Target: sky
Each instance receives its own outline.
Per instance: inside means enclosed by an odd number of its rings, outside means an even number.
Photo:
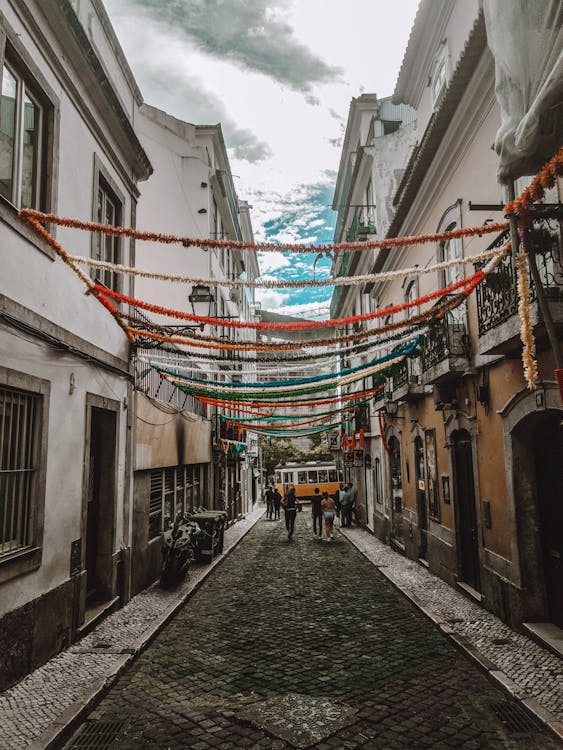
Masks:
[[[348,110],[352,97],[371,92],[383,98],[392,94],[419,0],[237,0],[103,0],[146,102],[193,124],[221,123],[238,197],[250,203],[254,234],[257,241],[332,242],[336,213],[331,208]],[[326,317],[332,289],[327,288],[298,290],[256,290],[262,309],[311,317]],[[312,255],[286,255],[271,253],[258,256],[262,275],[273,278],[327,277],[330,273],[330,260]]]

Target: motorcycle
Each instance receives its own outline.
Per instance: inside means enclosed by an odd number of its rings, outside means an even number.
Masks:
[[[173,524],[169,522],[168,528],[163,532],[163,540],[162,555],[163,559],[160,580],[160,586],[165,589],[170,588],[179,582],[186,573],[194,557],[199,538],[202,532],[198,524],[194,521],[189,520],[179,513]]]

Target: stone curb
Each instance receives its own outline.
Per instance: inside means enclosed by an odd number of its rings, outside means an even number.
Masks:
[[[390,574],[386,572],[386,564],[379,565],[370,559],[367,552],[363,550],[359,543],[348,535],[344,530],[340,529],[341,533],[398,591],[421,611],[444,635],[450,639],[457,648],[478,665],[485,674],[523,707],[526,712],[530,714],[539,722],[553,733],[558,739],[563,741],[563,722],[546,709],[534,698],[527,695],[525,689],[521,688],[465,638],[455,633],[454,629],[407,588],[401,586],[399,582]]]
[[[69,706],[29,745],[28,750],[52,750],[57,745],[68,739],[78,723],[109,690],[124,670],[141,654],[174,615],[199,588],[207,578],[228,556],[238,545],[265,513],[265,509],[260,512],[256,512],[256,516],[236,540],[222,554],[201,570],[202,575],[150,625],[132,645],[133,653],[124,655],[117,659],[106,672],[103,678],[96,680],[93,686],[83,693],[81,697]]]

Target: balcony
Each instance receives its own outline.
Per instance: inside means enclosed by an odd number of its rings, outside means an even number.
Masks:
[[[447,313],[443,319],[433,322],[428,331],[421,339],[421,359],[422,383],[428,385],[453,379],[467,372],[469,368],[469,339],[464,322],[456,321],[452,313]]]
[[[392,401],[412,403],[415,402],[424,396],[426,392],[426,387],[422,384],[421,369],[421,361],[420,357],[414,357],[412,358],[406,358],[401,364],[394,367],[390,378],[388,378],[386,389]]]
[[[520,348],[520,318],[518,314],[517,279],[512,256],[505,256],[496,271],[477,287],[476,296],[478,317],[479,353],[483,355],[514,355]],[[560,255],[558,234],[547,225],[543,225],[532,230],[530,238],[531,247],[535,251],[538,270],[547,301],[558,333],[563,333],[563,269]],[[538,309],[536,289],[530,277],[530,294],[532,302],[532,321],[538,345],[542,345],[546,338],[545,328]]]

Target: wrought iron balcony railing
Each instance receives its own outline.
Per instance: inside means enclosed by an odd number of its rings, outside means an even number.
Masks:
[[[464,322],[456,322],[449,312],[442,319],[431,324],[427,333],[421,338],[421,363],[422,371],[426,372],[440,363],[453,357],[461,357],[467,359],[469,354],[468,347],[468,339]]]
[[[478,317],[478,331],[481,336],[503,323],[516,314],[518,309],[517,286],[517,278],[512,255],[508,255],[502,259],[495,272],[489,275],[484,282],[477,287],[476,294]],[[535,252],[538,269],[542,284],[549,299],[563,299],[563,271],[558,256],[558,238],[556,232],[543,225],[530,230],[530,246]],[[502,246],[508,238],[508,233],[499,236],[492,246]],[[532,302],[537,300],[536,290],[530,275],[530,295]],[[483,264],[478,264],[475,269],[483,268]]]

